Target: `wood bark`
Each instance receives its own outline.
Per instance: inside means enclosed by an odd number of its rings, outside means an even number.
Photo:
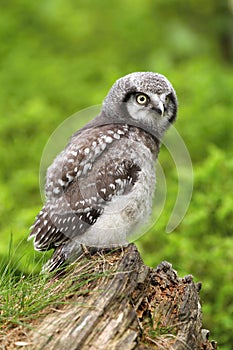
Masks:
[[[208,340],[208,331],[202,329],[202,314],[199,294],[200,284],[195,284],[191,276],[179,278],[169,262],[161,262],[155,270],[145,266],[135,245],[131,244],[124,249],[109,253],[96,253],[88,258],[80,259],[61,279],[61,284],[54,293],[61,293],[64,289],[72,287],[72,291],[64,306],[58,305],[43,319],[38,323],[30,333],[31,348],[49,350],[88,350],[117,350],[122,349],[126,350],[167,349],[181,350],[185,349],[198,350],[217,349],[217,344]]]

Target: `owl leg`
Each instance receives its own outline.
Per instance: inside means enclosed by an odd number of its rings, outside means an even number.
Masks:
[[[98,252],[102,252],[103,250],[102,248],[91,246],[91,247],[86,245],[86,244],[81,243],[80,245],[84,255],[89,258],[93,257],[91,256]]]
[[[91,253],[89,249],[85,244],[81,243],[80,245],[83,252],[85,256],[86,256],[90,257]]]

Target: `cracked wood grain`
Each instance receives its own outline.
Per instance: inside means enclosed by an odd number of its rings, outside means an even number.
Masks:
[[[217,348],[216,342],[211,342],[202,334],[208,334],[202,330],[202,314],[199,293],[200,285],[193,282],[192,276],[187,276],[183,278],[178,277],[171,264],[164,262],[160,263],[155,270],[145,266],[135,245],[131,244],[125,248],[106,255],[97,253],[88,258],[93,262],[93,275],[98,274],[98,278],[90,280],[84,294],[80,288],[72,297],[72,303],[65,305],[62,310],[52,312],[38,323],[29,336],[32,341],[32,349],[55,350],[71,350],[88,349],[95,350],[168,349],[181,350],[185,349],[200,350],[209,350]],[[67,272],[66,280],[72,279],[79,270],[79,262],[77,262],[73,270]],[[61,278],[61,289],[63,282]]]

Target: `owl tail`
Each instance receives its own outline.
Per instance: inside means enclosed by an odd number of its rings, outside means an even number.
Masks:
[[[55,250],[52,256],[42,268],[42,273],[49,272],[56,270],[64,265],[66,261],[66,257],[63,251],[63,246],[61,246],[56,249]]]
[[[49,204],[43,207],[37,216],[34,225],[30,227],[31,232],[27,240],[34,239],[34,248],[39,251],[46,251],[59,246],[67,239],[64,235],[59,229],[58,225],[55,225],[54,220],[51,219],[49,208]]]
[[[52,256],[42,268],[42,273],[49,272],[62,268],[69,264],[73,262],[83,254],[82,246],[79,244],[72,241],[70,241],[56,248]]]

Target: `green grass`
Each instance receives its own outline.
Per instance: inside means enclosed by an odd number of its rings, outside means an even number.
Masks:
[[[233,338],[232,332],[233,326],[233,276],[232,272],[233,256],[232,224],[233,220],[232,201],[233,175],[232,158],[233,141],[232,134],[233,127],[232,32],[232,12],[228,0],[212,0],[187,2],[176,0],[165,1],[117,0],[110,1],[54,0],[35,2],[27,0],[7,1],[3,0],[0,13],[0,57],[1,63],[0,86],[0,239],[0,257],[3,272],[9,262],[8,250],[10,237],[13,232],[14,254],[11,258],[12,275],[16,275],[16,283],[24,275],[34,279],[34,274],[39,273],[41,264],[41,254],[34,252],[31,242],[26,241],[29,229],[42,204],[39,187],[39,169],[43,150],[52,132],[69,116],[80,110],[100,103],[115,80],[125,74],[135,71],[156,71],[166,75],[175,87],[179,102],[179,114],[175,125],[189,150],[194,170],[194,190],[189,209],[183,221],[175,231],[168,235],[165,230],[177,193],[176,169],[166,151],[163,147],[159,157],[167,182],[166,204],[161,216],[155,226],[137,242],[146,264],[154,267],[162,260],[169,260],[181,276],[190,273],[204,284],[201,292],[204,314],[204,327],[209,328],[223,350],[232,350]]]
[[[0,266],[1,271],[0,286],[0,340],[4,345],[15,343],[17,339],[24,340],[24,335],[22,338],[22,329],[25,334],[36,327],[37,322],[42,319],[48,314],[54,311],[62,308],[66,305],[70,305],[77,302],[75,300],[76,296],[84,295],[89,292],[88,287],[89,283],[109,274],[111,272],[95,273],[93,271],[97,260],[91,260],[83,259],[79,264],[78,270],[72,274],[72,266],[68,266],[65,270],[57,271],[53,274],[40,274],[32,272],[27,275],[19,272],[13,252],[9,249],[9,257],[7,265]],[[41,258],[40,266],[45,261],[44,257]],[[80,307],[87,307],[86,305],[80,304]],[[12,338],[12,329],[14,332]]]

